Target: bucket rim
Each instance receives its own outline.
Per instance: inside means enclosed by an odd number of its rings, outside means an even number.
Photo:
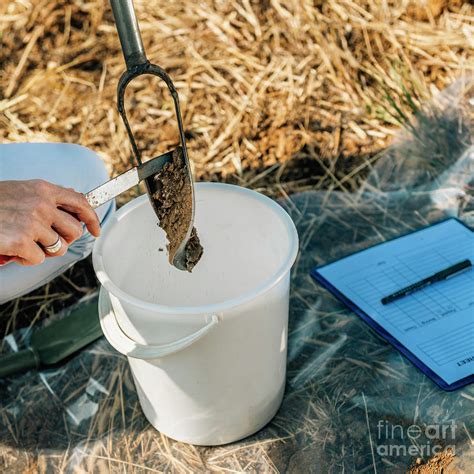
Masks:
[[[96,275],[103,287],[119,299],[148,312],[162,313],[170,315],[200,315],[214,313],[220,313],[246,303],[265,293],[277,285],[287,274],[295,262],[299,249],[299,240],[295,224],[284,208],[274,200],[256,191],[240,186],[226,183],[204,182],[195,183],[195,187],[201,189],[230,188],[234,191],[247,195],[267,205],[278,215],[285,225],[288,231],[290,251],[282,264],[274,273],[261,284],[237,297],[212,304],[189,306],[171,306],[142,300],[126,292],[116,285],[107,275],[102,255],[102,248],[105,237],[114,221],[121,219],[148,200],[147,193],[132,200],[116,211],[112,218],[104,227],[99,238],[95,241],[92,255],[93,265]]]

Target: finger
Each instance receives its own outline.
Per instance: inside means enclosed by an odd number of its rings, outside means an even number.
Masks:
[[[66,241],[56,232],[50,227],[45,226],[37,231],[37,236],[36,240],[42,247],[43,251],[47,257],[58,257],[64,255],[68,249],[68,245]],[[53,253],[49,253],[45,247],[53,245],[57,242],[58,236],[61,241],[61,247],[58,251]]]
[[[53,253],[48,252],[45,248],[41,249],[43,250],[47,258],[59,257],[64,255],[67,253],[68,249],[68,243],[60,236],[59,236],[61,243],[61,248],[57,251]]]
[[[77,219],[67,212],[57,209],[53,217],[53,221],[52,226],[55,231],[66,241],[68,245],[77,240],[82,236],[83,232],[83,227],[81,223]]]
[[[44,252],[36,242],[32,241],[27,245],[21,248],[19,254],[16,258],[17,263],[27,266],[36,265],[43,263],[46,257]]]
[[[0,242],[3,244],[1,253],[13,257],[16,262],[22,265],[35,265],[43,263],[45,259],[45,255],[43,251],[36,242],[35,235],[36,235],[35,228],[36,226],[34,220],[29,226],[29,231],[22,225],[11,227],[13,226],[6,225],[1,229],[4,231],[0,237]]]
[[[100,223],[97,215],[88,202],[85,196],[70,189],[61,188],[61,190],[57,198],[57,203],[60,208],[66,211],[77,215],[80,220],[86,225],[90,233],[96,237],[98,237],[100,233]]]

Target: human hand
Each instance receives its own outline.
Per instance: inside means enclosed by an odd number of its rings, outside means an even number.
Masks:
[[[90,233],[96,237],[100,235],[100,224],[97,216],[83,195],[71,189],[67,189],[41,180],[29,180],[27,181],[0,181],[0,255],[9,256],[18,263],[24,265],[34,265],[42,263],[46,257],[60,256],[65,254],[70,244],[82,236],[83,228],[81,222],[85,224]],[[55,244],[59,238],[62,245],[60,250],[53,254],[48,254],[45,247]]]

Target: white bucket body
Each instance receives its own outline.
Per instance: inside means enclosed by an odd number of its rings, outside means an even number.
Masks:
[[[236,186],[213,183],[198,183],[196,187],[196,210],[195,223],[204,248],[204,255],[191,275],[170,266],[167,260],[166,240],[145,195],[121,208],[104,229],[95,246],[93,258],[97,275],[106,291],[101,294],[101,322],[105,335],[115,348],[128,356],[143,411],[154,427],[175,440],[202,445],[216,445],[232,442],[254,433],[271,420],[281,404],[285,382],[290,269],[297,255],[298,240],[294,225],[284,210],[273,201],[260,194]]]

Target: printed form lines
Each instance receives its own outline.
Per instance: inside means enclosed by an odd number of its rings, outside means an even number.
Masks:
[[[471,355],[474,349],[474,321],[471,322],[444,335],[431,340],[431,341],[418,345],[418,348],[422,351],[436,363],[442,365],[455,360],[464,355]]]

